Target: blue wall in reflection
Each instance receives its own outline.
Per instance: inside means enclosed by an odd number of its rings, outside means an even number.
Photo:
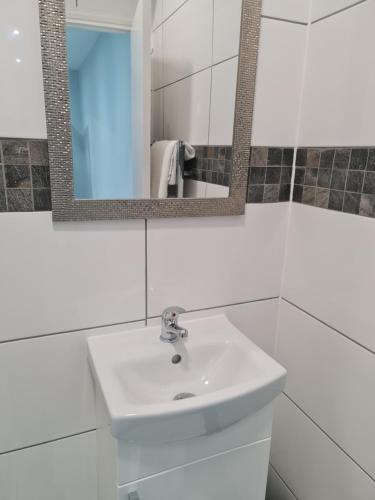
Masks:
[[[72,125],[74,185],[75,197],[80,198],[108,199],[119,198],[132,198],[133,177],[131,167],[132,163],[131,146],[131,60],[130,33],[103,32],[91,29],[67,27],[69,77]]]

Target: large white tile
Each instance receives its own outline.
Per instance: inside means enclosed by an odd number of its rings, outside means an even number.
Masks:
[[[161,23],[163,20],[163,6],[164,0],[152,0],[151,3],[151,12],[152,28],[154,29],[158,27]]]
[[[161,89],[157,91],[152,91],[151,98],[151,143],[157,140],[162,140],[164,137],[164,91],[165,90]]]
[[[252,141],[253,146],[263,146],[267,145],[280,146],[290,146],[295,144],[297,128],[300,94],[301,96],[306,30],[305,26],[268,19],[262,19],[257,74]]]
[[[263,0],[262,7],[262,14],[267,16],[294,21],[307,23],[309,20],[309,14],[310,4],[311,0]],[[327,3],[332,3],[325,0],[321,0]]]
[[[296,495],[303,500],[317,500],[321,499],[338,500],[372,500],[375,496],[375,482],[371,479],[294,405],[283,395],[277,401],[274,421],[271,451],[271,462]]]
[[[250,302],[242,304],[228,306],[202,310],[186,313],[181,315],[181,321],[188,319],[202,318],[220,314],[225,314],[232,323],[245,335],[267,353],[273,357],[275,353],[276,331],[279,303],[279,299],[272,299],[262,301]],[[160,324],[160,317],[148,319],[148,325],[156,325]]]
[[[374,428],[375,414],[375,400],[372,396],[375,377],[375,356],[361,347],[284,301],[281,301],[276,358],[288,371],[287,382],[285,392],[352,457],[370,474],[375,478],[375,456],[374,452],[375,440]]]
[[[300,144],[308,146],[359,146],[370,145],[374,143],[375,117],[373,111],[375,104],[375,52],[370,49],[375,43],[375,32],[373,28],[373,20],[375,16],[375,1],[367,1],[341,13],[311,25],[308,62],[301,121]]]
[[[96,461],[96,440],[95,431],[86,434],[18,451],[0,456],[0,500],[20,500],[24,499],[33,500],[95,500],[97,496]]]
[[[323,17],[331,14],[358,3],[358,0],[313,0],[312,3],[312,17],[311,15],[313,21],[319,19]]]
[[[170,16],[183,4],[191,0],[163,0],[163,19],[165,19]],[[213,0],[209,0],[210,2]]]
[[[210,66],[212,59],[212,36],[213,14],[213,0],[189,0],[170,18],[163,24],[164,34],[163,42],[164,56],[164,76],[163,74],[164,85],[178,80]]]
[[[94,389],[87,360],[87,337],[142,327],[143,323],[138,322],[133,324],[49,336],[0,344],[0,398],[2,402],[0,416],[0,453],[90,430],[96,427]]]
[[[211,85],[211,69],[208,69],[165,88],[164,91],[164,135],[165,139],[181,139],[196,145],[208,145],[209,121],[210,89]]]
[[[211,96],[210,119],[210,125],[209,144],[214,145],[232,145],[233,141],[233,134],[237,81],[238,57],[217,65],[212,68],[212,85]]]
[[[0,38],[1,42],[0,61],[1,70],[0,87],[1,104],[0,123],[0,137],[46,138],[46,129],[41,59],[39,23],[38,0],[14,0],[2,4],[0,20]]]
[[[375,351],[375,337],[374,333],[375,323],[373,294],[375,278],[375,220],[293,203],[291,213],[286,259],[285,277],[282,295],[293,303],[362,344]]]
[[[296,498],[290,490],[286,485],[280,478],[272,466],[270,466],[268,475],[266,496],[266,500],[297,500]]]
[[[13,339],[137,320],[145,317],[145,231],[144,220],[83,223],[52,223],[51,213],[19,213],[14,214],[0,214],[1,253],[0,268],[0,302],[2,306],[0,340]]]
[[[157,29],[152,32],[151,37],[151,78],[152,90],[158,89],[162,86],[163,78],[163,26],[159,26]]]
[[[149,283],[148,296],[148,309],[150,317],[160,315],[163,309],[174,303],[191,310],[239,303],[259,299],[279,296],[281,270],[283,259],[285,230],[288,208],[286,203],[264,205],[246,205],[246,216],[197,219],[152,220],[148,224],[148,279]]]
[[[214,0],[214,16],[213,39],[213,62],[216,63],[232,57],[238,55],[239,51],[241,20],[242,6],[243,0]]]

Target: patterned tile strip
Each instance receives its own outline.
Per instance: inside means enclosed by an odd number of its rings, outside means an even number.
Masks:
[[[280,148],[254,147],[251,152],[250,167],[249,171],[247,201],[249,203],[269,203],[283,201],[289,201],[290,195],[293,159],[294,153],[293,148]]]
[[[293,201],[315,206],[353,214],[371,217],[375,217],[375,148],[300,148],[297,152],[295,182],[293,196]]]
[[[51,194],[49,172],[48,148],[46,140],[0,139],[0,212],[17,212],[40,211],[51,210]]]
[[[191,179],[224,186],[229,186],[230,184],[231,165],[232,155],[232,146],[195,146],[196,153],[196,157],[192,162],[190,166],[191,170]]]

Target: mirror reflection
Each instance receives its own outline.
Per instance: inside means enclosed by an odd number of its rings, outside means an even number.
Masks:
[[[225,8],[227,12],[227,24],[223,26],[211,0],[164,1],[160,0],[66,0],[66,25],[74,183],[74,196],[79,199],[128,199],[228,197],[231,177],[233,132],[242,0],[235,0],[229,9],[223,5],[227,2],[215,2],[216,9]]]

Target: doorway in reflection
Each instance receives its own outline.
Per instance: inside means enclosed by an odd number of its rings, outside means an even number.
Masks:
[[[134,177],[136,173],[132,167],[132,151],[131,128],[132,119],[131,106],[131,39],[130,32],[105,31],[92,27],[79,27],[67,26],[67,43],[73,151],[74,193],[76,198],[87,199],[118,199],[134,197]]]

